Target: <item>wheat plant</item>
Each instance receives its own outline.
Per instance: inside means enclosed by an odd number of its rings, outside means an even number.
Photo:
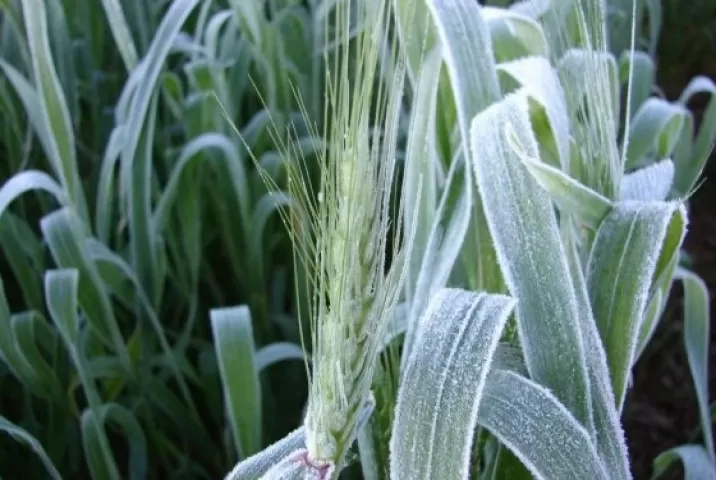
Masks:
[[[662,23],[658,3],[593,0],[492,2],[486,7],[473,0],[175,0],[168,2],[104,0],[77,7],[71,0],[7,0],[0,3],[0,132],[4,162],[0,166],[0,430],[11,437],[0,439],[0,474],[25,478],[277,478],[456,479],[476,478],[629,479],[632,474],[620,417],[629,391],[631,370],[654,334],[675,280],[685,284],[685,344],[698,399],[704,442],[669,450],[654,461],[656,475],[681,458],[688,479],[716,478],[708,396],[708,293],[702,280],[687,269],[681,250],[688,223],[688,206],[716,137],[716,88],[706,77],[696,77],[677,100],[664,99],[656,89],[654,51]],[[687,104],[698,94],[712,95],[699,129]]]
[[[432,0],[413,2],[397,0],[393,2],[400,55],[404,55],[411,103],[402,191],[409,210],[403,218],[409,239],[405,292],[388,335],[382,355],[375,348],[371,355],[381,360],[374,382],[376,405],[365,407],[357,444],[363,478],[512,478],[524,475],[539,478],[632,478],[620,418],[633,366],[654,327],[675,276],[687,223],[686,198],[697,180],[706,157],[674,152],[679,138],[690,145],[694,132],[664,114],[641,113],[652,108],[638,69],[633,19],[631,45],[619,62],[609,49],[606,3],[588,0],[562,3],[527,1],[503,8],[481,6],[469,0]],[[228,478],[336,478],[344,459],[324,464],[310,463],[316,402],[337,402],[331,390],[317,388],[313,383],[305,428],[236,467]],[[343,362],[362,344],[360,337],[331,357],[313,357],[313,379]],[[676,451],[689,463],[710,477],[715,471],[685,450]],[[380,23],[368,21],[363,34],[378,37],[385,31]],[[714,143],[708,126],[695,141]],[[361,272],[354,268],[332,273],[336,279]],[[318,243],[317,259],[329,254],[329,246]],[[313,326],[314,340],[319,342],[323,324]],[[382,127],[389,133],[394,126],[388,121]],[[351,325],[348,315],[335,320]],[[333,282],[329,269],[324,281]]]

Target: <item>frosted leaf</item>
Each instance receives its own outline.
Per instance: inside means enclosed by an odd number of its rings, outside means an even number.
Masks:
[[[473,167],[482,198],[489,229],[495,244],[500,266],[511,294],[518,298],[517,315],[519,334],[524,353],[525,362],[531,378],[550,389],[585,425],[590,424],[589,390],[575,294],[571,282],[566,258],[550,197],[535,181],[520,160],[520,156],[539,158],[538,148],[530,126],[527,92],[520,90],[487,109],[476,117],[472,124]],[[513,131],[512,140],[508,142],[507,131]]]
[[[499,70],[513,79],[521,86],[525,88],[529,95],[545,112],[557,152],[558,164],[566,171],[569,165],[570,155],[570,122],[564,93],[558,76],[547,59],[540,57],[529,57],[499,65]],[[542,139],[544,144],[546,139]]]
[[[520,158],[527,169],[540,186],[548,192],[557,205],[563,212],[576,214],[579,220],[592,227],[596,228],[611,208],[612,203],[609,199],[574,179],[563,172],[536,159],[521,155]]]
[[[673,182],[675,170],[673,162],[667,159],[636,171],[625,176],[622,182],[619,198],[621,200],[639,200],[643,201],[658,200],[665,200],[669,193]]]
[[[647,154],[654,153],[660,159],[666,158],[672,154],[677,143],[686,118],[689,112],[681,105],[657,98],[649,98],[637,111],[632,121],[628,136],[629,140],[627,150],[625,168],[632,168],[638,165]]]
[[[225,480],[257,480],[263,477],[270,469],[279,464],[282,460],[303,448],[305,443],[305,431],[304,427],[300,427],[282,439],[256,454],[246,459],[239,463],[226,475]]]
[[[587,267],[586,276],[590,300],[598,328],[606,350],[617,408],[621,412],[628,379],[636,349],[640,328],[654,277],[670,223],[680,215],[685,215],[682,206],[674,202],[644,202],[626,201],[616,203],[597,231]]]
[[[594,419],[594,430],[590,432],[600,457],[612,479],[632,479],[627,448],[619,414],[616,408],[605,350],[600,337],[589,300],[586,283],[572,229],[565,229],[565,240],[572,279],[576,292],[581,321],[580,325],[584,342]]]
[[[390,445],[390,477],[396,480],[409,479],[414,480],[439,478],[448,480],[467,478],[472,449],[475,422],[485,380],[504,325],[514,306],[514,300],[504,295],[491,295],[455,289],[442,289],[431,301],[422,321],[422,325],[400,384]]]
[[[492,433],[517,456],[536,478],[545,480],[560,479],[611,479],[601,462],[587,432],[562,404],[547,390],[535,383],[512,372],[493,370],[488,377],[478,415],[478,423]]]

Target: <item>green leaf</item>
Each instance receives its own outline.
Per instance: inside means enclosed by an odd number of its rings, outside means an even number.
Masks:
[[[261,388],[254,362],[254,342],[249,309],[245,306],[214,309],[210,311],[213,338],[224,392],[225,404],[237,451],[240,458],[246,458],[258,452],[261,446]]]
[[[134,480],[140,480],[147,477],[148,465],[148,450],[146,437],[135,415],[121,405],[114,403],[101,405],[97,416],[88,408],[82,413],[81,420],[82,439],[85,455],[90,465],[94,478],[99,478],[104,470],[102,462],[102,455],[98,448],[101,442],[96,433],[104,428],[107,422],[111,422],[121,429],[127,441],[129,448],[128,471],[128,478]]]
[[[645,310],[643,321],[640,329],[639,338],[636,355],[635,356],[635,364],[641,356],[652,338],[660,319],[663,309],[664,296],[661,289],[657,288],[650,299]]]
[[[304,427],[300,427],[289,434],[285,437],[256,454],[239,463],[226,475],[225,480],[257,480],[262,479],[269,470],[286,458],[303,448],[305,444],[305,431]]]
[[[15,439],[28,445],[39,458],[45,467],[49,476],[55,480],[62,480],[62,478],[58,471],[38,440],[25,430],[11,422],[4,417],[0,415],[0,429],[11,436]]]
[[[678,222],[680,215],[685,215],[683,207],[676,203],[656,202],[630,202],[617,202],[598,229],[588,263],[586,275],[590,299],[599,330],[606,349],[617,408],[621,411],[630,371],[635,357],[640,327],[654,276],[657,271],[657,264],[667,239],[667,231],[672,222]]]
[[[222,153],[225,167],[233,187],[232,191],[235,195],[235,207],[239,214],[242,225],[250,222],[249,207],[251,203],[247,177],[243,161],[234,143],[224,135],[216,133],[205,133],[191,140],[183,149],[181,154],[172,167],[171,175],[162,193],[154,213],[154,224],[157,232],[161,232],[166,225],[172,204],[179,193],[180,180],[187,166],[196,159],[202,159],[201,154],[211,149],[215,149]]]
[[[626,51],[621,54],[619,61],[619,69],[620,81],[626,84],[631,73],[632,87],[628,114],[633,118],[638,108],[652,95],[652,91],[656,80],[656,68],[654,62],[650,56],[644,52],[638,51]]]
[[[432,299],[421,320],[421,326],[399,387],[390,447],[390,474],[393,479],[441,478],[446,480],[466,478],[469,468],[475,424],[487,374],[502,331],[515,303],[511,298],[500,295],[479,294],[455,289],[444,289]]]
[[[519,158],[534,179],[551,197],[563,212],[575,214],[583,222],[592,228],[596,228],[612,208],[612,202],[607,198],[572,178],[563,172],[535,158],[524,155]]]
[[[709,413],[709,395],[708,391],[709,379],[708,369],[709,365],[710,325],[709,292],[705,283],[699,276],[687,270],[679,269],[677,275],[684,285],[684,343],[690,370],[696,393],[700,416],[704,442],[712,464],[716,464],[712,426]]]
[[[79,272],[75,269],[48,270],[45,275],[45,294],[49,313],[63,340],[65,345],[79,374],[89,406],[95,415],[100,415],[101,400],[93,380],[86,369],[84,360],[79,348],[80,322],[78,316],[78,302]],[[95,436],[94,441],[96,456],[90,460],[90,466],[94,477],[116,479],[120,478],[108,439],[104,431],[99,424],[95,423]]]
[[[23,293],[24,303],[29,310],[42,311],[44,307],[40,274],[45,268],[45,247],[25,220],[6,211],[0,218],[0,248],[4,251],[6,259]]]
[[[538,148],[529,122],[527,92],[521,90],[515,94],[511,94],[476,117],[472,124],[473,166],[483,201],[488,225],[498,253],[499,263],[509,290],[519,301],[517,312],[519,335],[530,377],[551,390],[584,425],[591,424],[590,400],[584,350],[579,324],[580,318],[574,288],[570,281],[568,264],[550,197],[535,181],[521,161],[521,157],[538,158]]]
[[[637,111],[633,118],[629,132],[625,168],[629,169],[638,166],[647,155],[654,152],[659,160],[669,157],[677,144],[685,119],[688,113],[682,106],[656,98],[649,98]]]
[[[605,479],[614,478],[604,468],[587,432],[562,404],[545,388],[515,373],[498,370],[493,370],[488,377],[478,415],[478,422],[492,433],[518,457],[537,479]]]
[[[716,478],[716,469],[712,460],[704,448],[700,445],[683,445],[661,453],[654,461],[652,478],[656,478],[663,474],[675,461],[681,460],[684,466],[685,480],[703,480]]]
[[[674,158],[676,166],[675,190],[682,195],[686,195],[691,190],[698,180],[711,153],[716,139],[716,85],[709,77],[697,76],[692,79],[680,97],[679,102],[684,108],[694,95],[701,94],[710,94],[710,99],[702,116],[698,133],[695,139],[691,139],[692,130],[685,139],[689,144],[694,141],[689,155],[682,158]]]
[[[112,346],[128,368],[129,360],[126,346],[115,317],[110,299],[105,285],[100,277],[96,267],[89,257],[84,247],[86,238],[83,227],[75,213],[70,208],[63,208],[42,218],[40,225],[43,236],[57,265],[64,268],[76,268],[79,272],[79,303],[87,318],[88,324],[105,343]]]

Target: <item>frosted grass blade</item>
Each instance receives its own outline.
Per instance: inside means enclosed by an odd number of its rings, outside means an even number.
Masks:
[[[255,352],[254,361],[255,368],[257,372],[261,372],[265,369],[277,363],[285,361],[294,360],[307,361],[308,359],[302,348],[294,343],[284,342],[275,342],[260,348]]]
[[[602,195],[577,181],[561,171],[537,159],[522,155],[520,159],[534,179],[551,197],[563,212],[575,214],[581,221],[593,228],[597,227],[612,207],[612,202]]]
[[[125,367],[129,369],[129,359],[126,345],[117,323],[109,296],[94,264],[88,256],[84,246],[85,235],[80,221],[70,208],[63,208],[42,218],[40,225],[43,236],[48,245],[53,258],[58,266],[66,268],[76,268],[79,272],[79,281],[81,286],[79,290],[79,303],[86,316],[88,324],[103,342],[113,348],[115,353],[124,361]]]
[[[686,87],[679,99],[679,104],[685,107],[694,95],[700,94],[710,94],[710,99],[702,117],[699,130],[689,156],[683,159],[675,159],[677,165],[675,183],[675,190],[685,196],[697,182],[712,151],[716,137],[716,85],[709,77],[697,76]],[[686,140],[692,142],[691,137]]]
[[[665,473],[670,465],[674,462],[679,460],[683,463],[685,476],[685,480],[703,480],[716,478],[716,469],[712,460],[709,455],[703,447],[699,445],[683,445],[662,453],[653,461],[653,473],[652,478],[658,478],[661,474]]]
[[[0,415],[0,431],[3,431],[13,437],[13,438],[26,444],[33,450],[45,467],[49,476],[54,480],[62,480],[61,476],[39,441],[27,431],[11,422],[4,417]]]
[[[410,81],[413,87],[417,87],[422,72],[425,53],[431,51],[436,44],[435,27],[425,5],[429,0],[392,0],[393,7],[396,17],[397,30],[401,43],[401,47],[405,52],[407,72]]]
[[[28,191],[39,190],[50,193],[57,201],[61,206],[67,202],[67,198],[62,188],[54,179],[44,172],[36,170],[25,170],[14,175],[7,180],[0,188],[0,217],[13,201]]]
[[[139,66],[134,70],[121,95],[129,98],[130,92],[133,93],[128,109],[126,121],[127,126],[125,147],[122,153],[123,168],[128,170],[122,174],[128,179],[129,169],[135,160],[140,141],[140,137],[145,129],[145,121],[150,109],[151,99],[155,92],[160,74],[175,38],[189,15],[198,4],[198,0],[177,0],[172,2],[161,21],[146,55]]]
[[[657,288],[650,299],[645,310],[644,316],[640,330],[637,351],[635,358],[635,363],[640,358],[652,338],[660,319],[663,309],[664,296],[661,288]]]
[[[443,289],[432,300],[421,321],[421,331],[411,352],[399,389],[390,446],[390,474],[392,479],[424,479],[439,478],[447,480],[467,478],[472,450],[474,429],[486,377],[503,328],[514,306],[514,300],[506,296],[481,294],[453,289]]]
[[[249,186],[243,161],[238,150],[235,145],[227,136],[217,133],[205,133],[193,139],[185,145],[180,155],[173,165],[170,176],[158,202],[153,215],[154,228],[157,232],[161,232],[165,226],[169,216],[173,202],[179,193],[180,180],[186,168],[194,162],[202,158],[200,154],[207,151],[216,150],[221,153],[225,168],[233,186],[232,190],[236,197],[236,208],[239,214],[241,225],[248,225],[250,221],[249,207],[251,203]]]
[[[522,90],[515,94],[511,94],[476,117],[472,123],[472,147],[474,152],[472,163],[483,201],[488,225],[495,243],[500,266],[509,290],[518,299],[517,314],[519,334],[530,377],[551,390],[584,425],[591,425],[591,409],[585,355],[579,324],[580,320],[574,288],[569,280],[569,269],[554,211],[549,196],[534,180],[522,163],[521,157],[538,158],[538,149],[529,120],[527,91]]]
[[[55,168],[68,197],[85,223],[89,220],[86,202],[79,174],[75,149],[75,138],[70,114],[54,64],[48,36],[47,14],[43,0],[22,0],[22,6],[30,51],[40,110],[40,117],[45,126],[48,158]]]
[[[246,306],[211,309],[210,315],[216,354],[224,392],[225,404],[237,452],[240,458],[246,458],[260,451],[261,447],[261,388],[254,360],[255,352],[250,312]]]
[[[541,111],[539,115],[532,115],[533,127],[541,149],[541,156],[543,161],[561,169],[567,171],[570,159],[570,123],[565,96],[557,73],[546,58],[532,56],[510,62],[499,64],[498,70],[503,78],[508,78],[528,92],[532,100],[536,102]]]
[[[667,159],[630,173],[624,176],[620,189],[619,200],[623,201],[627,200],[648,201],[661,201],[666,200],[671,190],[675,172],[674,164],[671,160]]]
[[[570,413],[549,391],[537,384],[512,372],[494,370],[488,377],[478,415],[478,423],[490,431],[517,456],[538,480],[565,479],[608,479],[613,478],[605,470],[592,444],[588,433]]]
[[[438,33],[453,92],[463,156],[468,165],[472,157],[470,138],[470,123],[473,117],[500,98],[501,93],[494,61],[489,30],[483,19],[480,4],[471,0],[433,0],[428,4]],[[482,291],[499,292],[504,290],[503,282],[479,197],[472,198],[473,192],[472,172],[469,165],[465,170],[466,193],[472,206],[471,227],[468,231],[468,240],[463,245],[461,255],[470,268],[471,288]]]
[[[101,400],[94,381],[88,373],[84,359],[79,349],[81,328],[78,313],[78,302],[79,272],[75,269],[48,270],[45,275],[45,292],[47,307],[53,322],[57,328],[80,378],[88,404],[94,415],[100,415]],[[89,463],[94,476],[116,479],[120,478],[113,454],[106,434],[99,424],[95,423],[96,457]]]
[[[590,300],[607,355],[617,409],[621,411],[625,396],[628,378],[636,351],[640,328],[652,282],[658,270],[657,264],[667,239],[667,231],[672,223],[684,222],[685,213],[683,207],[676,203],[656,202],[630,202],[618,202],[598,228],[587,266],[586,276]]]
[[[115,200],[113,196],[116,174],[117,176],[116,168],[121,152],[124,147],[126,130],[125,126],[119,125],[112,130],[106,145],[100,169],[97,189],[95,219],[95,230],[97,238],[106,244],[109,244],[111,232],[111,221],[113,217],[113,204]]]
[[[300,427],[289,434],[285,437],[258,453],[237,464],[232,471],[226,475],[225,480],[259,480],[274,466],[295,452],[303,448],[305,441],[305,432],[304,427]]]
[[[79,125],[79,96],[78,92],[75,59],[75,46],[69,29],[68,20],[62,0],[44,0],[47,8],[48,30],[48,37],[52,50],[53,58],[56,62],[57,74],[68,110],[70,122],[73,128]]]
[[[664,159],[671,155],[678,141],[686,116],[688,112],[678,104],[673,104],[659,98],[649,98],[637,111],[633,118],[629,134],[629,141],[627,149],[625,169],[631,169],[639,165],[646,155],[654,151],[658,159]]]
[[[619,65],[620,79],[622,83],[627,83],[630,72],[631,76],[632,87],[630,103],[628,110],[629,115],[633,118],[638,108],[651,96],[656,80],[656,67],[652,58],[644,52],[638,51],[630,52],[626,51],[620,56]]]
[[[437,160],[433,150],[434,146],[430,139],[434,136],[437,95],[442,58],[440,48],[435,48],[425,58],[420,67],[416,91],[411,111],[411,120],[406,149],[406,167],[402,185],[405,204],[415,209],[418,213],[404,215],[405,231],[410,232],[415,231],[406,279],[407,300],[411,302],[420,269],[425,257],[431,229],[436,213],[438,200],[437,195]],[[415,215],[416,225],[411,225]]]
[[[573,231],[566,222],[563,234],[572,280],[577,295],[578,309],[581,313],[581,332],[584,341],[594,420],[594,431],[590,433],[603,464],[613,479],[623,479],[628,480],[632,479],[627,447],[619,413],[616,407],[605,349],[600,336],[589,300],[588,291]]]
[[[696,393],[699,410],[704,441],[707,452],[713,465],[716,465],[716,457],[712,429],[712,424],[709,413],[709,395],[708,388],[709,370],[710,318],[709,292],[703,280],[695,274],[685,269],[678,269],[676,275],[682,282],[684,286],[684,343],[690,370]]]
[[[110,27],[116,45],[122,58],[126,70],[131,73],[137,65],[138,59],[137,50],[133,40],[132,34],[123,11],[122,6],[119,0],[102,0],[102,5]]]
[[[33,85],[12,65],[0,58],[0,66],[7,80],[10,82],[23,105],[25,112],[46,155],[51,159],[52,151],[52,140],[46,124],[43,117],[42,108],[38,94]],[[54,162],[50,161],[50,164],[54,172],[58,177],[62,177],[61,173]]]
[[[501,8],[483,7],[482,14],[490,30],[496,61],[503,62],[533,55],[545,57],[549,57],[549,44],[542,28],[538,22],[533,19],[514,10]]]

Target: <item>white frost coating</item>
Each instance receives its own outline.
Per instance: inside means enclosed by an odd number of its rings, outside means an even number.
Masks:
[[[529,57],[502,64],[497,68],[504,72],[525,88],[529,95],[533,99],[545,110],[558,152],[559,162],[563,171],[568,171],[570,160],[570,121],[564,92],[557,74],[547,59],[542,57]]]
[[[580,325],[584,343],[594,416],[594,431],[590,433],[593,441],[611,479],[616,480],[628,480],[632,479],[627,448],[619,414],[616,409],[606,354],[597,327],[589,300],[587,287],[577,249],[569,230],[567,230],[566,248],[572,279],[576,292],[581,321]]]
[[[390,446],[390,474],[392,480],[410,480],[430,479],[459,480],[468,478],[474,431],[482,391],[500,335],[516,301],[504,295],[491,295],[455,289],[443,289],[431,301],[399,389]]]
[[[305,441],[305,431],[304,427],[300,427],[289,434],[285,437],[258,453],[237,464],[232,471],[226,475],[225,480],[257,480],[261,478],[273,467],[290,455],[303,448]]]
[[[424,309],[435,293],[445,286],[461,249],[469,225],[473,196],[469,181],[469,166],[461,155],[452,163],[440,203],[429,236],[411,304],[407,321],[407,330],[401,358],[401,372],[405,371],[405,366],[413,347],[414,341],[421,327],[420,323]],[[454,182],[463,182],[462,188],[456,203],[450,208],[447,194]],[[460,172],[464,170],[465,174],[460,178]]]
[[[678,209],[684,209],[675,202],[642,202],[627,201],[617,203],[598,229],[588,263],[586,276],[590,299],[598,328],[606,350],[617,408],[621,412],[628,379],[636,349],[643,313],[647,303],[652,280],[661,251],[668,226]]]
[[[601,462],[587,432],[571,414],[550,392],[534,382],[511,372],[493,370],[488,377],[478,415],[478,423],[488,429],[517,456],[537,479],[551,480],[572,479],[606,480],[611,478]]]
[[[473,164],[490,231],[494,240],[500,266],[510,291],[519,301],[517,308],[518,328],[530,377],[555,392],[558,398],[586,425],[591,425],[590,396],[575,293],[570,281],[567,261],[550,197],[534,180],[521,163],[518,155],[508,143],[505,133],[508,129],[514,131],[513,140],[519,144],[521,155],[539,158],[538,149],[529,120],[527,91],[520,90],[479,114],[472,123]]]
[[[671,188],[673,182],[675,171],[673,162],[669,159],[667,159],[626,175],[623,179],[619,196],[619,200],[660,201],[666,200]]]
[[[494,59],[492,55],[493,50],[488,29],[483,19],[480,4],[471,0],[431,0],[428,4],[439,34],[443,48],[443,55],[450,72],[450,76],[456,103],[462,137],[466,145],[469,141],[469,123],[475,115],[500,97],[500,91]]]

